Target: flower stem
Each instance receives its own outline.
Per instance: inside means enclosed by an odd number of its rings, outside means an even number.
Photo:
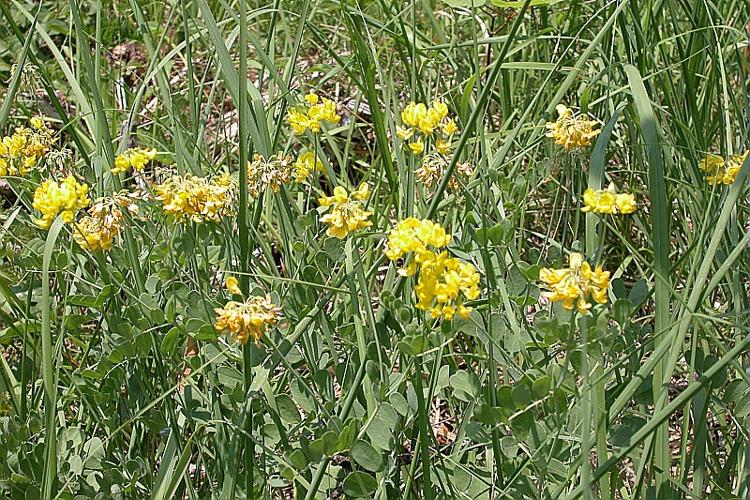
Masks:
[[[430,471],[429,438],[431,431],[428,412],[426,405],[422,380],[422,370],[421,357],[416,355],[415,360],[414,387],[417,395],[419,432],[420,444],[422,459],[423,489],[423,495],[426,500],[432,500],[434,497],[431,484]]]

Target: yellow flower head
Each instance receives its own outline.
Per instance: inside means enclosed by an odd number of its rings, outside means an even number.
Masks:
[[[227,276],[225,282],[225,286],[228,291],[233,294],[238,295],[243,295],[239,287],[239,283],[236,277],[231,276]]]
[[[328,224],[327,235],[343,240],[350,232],[360,230],[372,226],[369,218],[372,213],[363,209],[361,201],[369,198],[369,186],[364,183],[350,194],[341,186],[335,187],[333,196],[319,198],[319,205],[326,214],[321,217],[321,222]]]
[[[264,191],[269,188],[274,192],[278,192],[282,186],[291,182],[292,176],[297,166],[292,160],[291,156],[279,152],[266,160],[260,154],[255,154],[252,162],[248,162],[247,170],[248,186],[248,191],[253,198],[259,198]]]
[[[293,164],[294,178],[297,183],[302,183],[308,178],[313,171],[323,171],[324,168],[323,163],[319,157],[316,157],[316,153],[313,151],[308,151],[301,154]]]
[[[479,296],[479,274],[473,265],[448,255],[447,251],[441,249],[450,244],[451,238],[440,225],[427,219],[408,218],[401,221],[391,230],[387,243],[386,256],[391,260],[397,260],[411,253],[414,259],[398,272],[401,276],[419,275],[415,289],[418,309],[429,311],[432,317],[436,319],[442,317],[449,320],[457,313],[462,319],[468,317],[471,309],[463,304],[464,300],[473,300]]]
[[[237,194],[237,186],[227,173],[212,179],[187,174],[183,176],[173,175],[154,187],[156,199],[162,202],[164,212],[178,220],[189,218],[198,223],[205,221],[219,221],[225,216],[230,214]]]
[[[707,182],[713,185],[723,184],[726,185],[731,185],[734,181],[750,151],[745,151],[744,153],[733,155],[726,161],[720,156],[709,154],[702,160],[699,166],[706,174],[706,178]]]
[[[280,317],[281,309],[273,303],[270,296],[266,295],[265,297],[257,296],[250,297],[244,302],[229,301],[223,308],[216,308],[217,317],[214,326],[217,331],[228,331],[239,343],[246,344],[250,337],[259,343],[267,326],[274,325]]]
[[[93,252],[109,250],[113,245],[115,239],[120,231],[123,220],[123,214],[119,207],[124,197],[102,198],[97,200],[89,210],[87,215],[75,223],[72,232],[73,239],[81,248]]]
[[[446,155],[450,152],[450,148],[451,146],[450,142],[445,140],[442,138],[438,138],[435,143],[435,147],[438,153],[442,155]]]
[[[565,309],[572,310],[575,306],[580,314],[586,314],[592,305],[587,299],[591,298],[596,302],[604,305],[607,301],[607,290],[609,286],[610,275],[609,271],[603,271],[600,265],[593,271],[588,262],[584,261],[582,255],[578,253],[571,253],[569,259],[569,267],[564,269],[556,269],[544,268],[540,270],[539,279],[548,290],[542,294],[554,303],[560,301]]]
[[[327,122],[333,124],[338,124],[341,118],[337,113],[335,102],[326,98],[322,98],[313,92],[310,92],[303,98],[308,106],[292,108],[288,111],[286,118],[286,122],[290,125],[295,135],[302,135],[308,130],[314,133],[320,132],[321,126],[321,122]]]
[[[593,138],[597,136],[601,130],[593,128],[598,126],[597,122],[586,119],[582,117],[576,116],[574,112],[562,104],[560,104],[555,108],[559,116],[555,122],[549,122],[545,125],[548,130],[546,136],[554,139],[555,143],[561,146],[567,150],[571,150],[586,147],[590,145]]]
[[[44,229],[48,229],[59,213],[66,224],[73,221],[76,211],[87,207],[91,203],[88,195],[89,187],[85,184],[78,183],[74,176],[70,175],[60,183],[52,179],[48,179],[37,188],[34,194],[32,206],[42,214],[41,218],[35,219],[35,224]]]
[[[634,195],[626,193],[616,193],[614,183],[611,183],[606,190],[596,190],[589,188],[585,191],[583,196],[584,206],[581,210],[584,212],[589,212],[603,214],[630,214],[636,211],[637,207]]]
[[[31,128],[18,127],[12,135],[0,138],[0,176],[17,175],[24,176],[42,160],[50,151],[56,140],[52,132],[46,125],[43,119],[39,117],[34,117],[30,120]]]
[[[157,154],[156,149],[151,148],[147,149],[139,148],[130,148],[115,158],[115,164],[111,171],[114,174],[126,173],[131,168],[136,171],[142,171],[149,162],[154,160]]]
[[[413,154],[420,155],[425,149],[425,140],[434,138],[436,150],[441,154],[447,154],[450,147],[450,136],[459,131],[453,119],[448,117],[448,107],[444,102],[435,100],[429,107],[423,103],[410,102],[401,112],[401,119],[402,125],[398,125],[396,129],[397,136],[403,141],[409,141],[413,136],[418,135],[415,141],[407,143]]]
[[[421,137],[419,137],[416,141],[409,144],[409,147],[415,155],[419,155],[423,153],[424,149],[424,143]]]

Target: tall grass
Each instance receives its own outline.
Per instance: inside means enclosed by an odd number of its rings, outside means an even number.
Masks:
[[[72,149],[71,170],[92,186],[92,198],[142,188],[139,217],[127,215],[116,245],[106,253],[91,253],[71,242],[72,226],[59,219],[48,232],[34,226],[33,192],[50,173],[50,163],[26,177],[3,176],[0,282],[0,492],[11,498],[127,497],[186,498],[745,498],[748,494],[746,455],[750,389],[747,372],[748,268],[747,160],[731,186],[711,186],[698,166],[708,152],[727,157],[748,148],[748,3],[700,0],[650,1],[310,1],[182,0],[174,2],[11,2],[0,3],[0,67],[5,92],[0,114],[3,136],[41,113],[59,130],[57,146]],[[478,268],[482,292],[468,320],[435,321],[416,308],[415,283],[384,256],[384,241],[397,221],[410,216],[438,221],[454,237],[448,252]],[[240,186],[234,214],[218,222],[173,221],[152,196],[156,165],[173,165],[180,174],[232,174]],[[398,139],[401,111],[409,102],[445,101],[460,130],[438,184],[427,187],[414,175],[422,160]],[[588,315],[573,315],[540,294],[539,268],[563,268],[571,251],[612,272],[607,302]],[[242,345],[214,330],[215,310],[232,298],[223,285],[226,276],[237,276],[243,295],[270,293],[285,318],[257,341]],[[324,166],[307,184],[288,184],[253,198],[248,190],[247,162],[282,151],[297,156],[308,149]],[[372,225],[341,240],[326,235],[317,200],[340,186],[350,191],[367,181]],[[591,147],[569,154],[544,136],[561,102],[597,120],[602,131]],[[284,118],[311,90],[336,101],[343,119],[318,133],[295,136]],[[580,213],[582,191],[610,184],[635,194],[640,208],[629,217]],[[139,181],[109,173],[116,156],[135,144],[160,151]],[[474,173],[461,177],[465,161]],[[39,78],[29,84],[24,68]]]

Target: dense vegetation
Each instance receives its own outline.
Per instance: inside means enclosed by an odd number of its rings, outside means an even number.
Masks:
[[[747,456],[750,378],[747,371],[748,279],[748,90],[750,2],[729,0],[293,0],[51,1],[12,0],[0,2],[0,71],[4,84],[0,117],[0,492],[10,498],[589,498],[746,498],[749,493]]]

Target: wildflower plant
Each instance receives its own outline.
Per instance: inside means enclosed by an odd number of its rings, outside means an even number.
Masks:
[[[719,156],[711,154],[707,155],[700,163],[700,168],[705,174],[706,181],[712,185],[732,185],[742,165],[747,158],[750,151],[745,151],[744,153],[731,155],[727,160]]]
[[[597,190],[590,188],[586,189],[583,195],[584,206],[580,209],[584,212],[589,212],[599,214],[629,214],[634,213],[637,209],[635,198],[633,194],[623,193],[617,193],[614,183],[610,183],[607,189],[601,190]]]
[[[343,186],[337,186],[334,190],[333,196],[321,196],[318,201],[321,209],[324,213],[320,220],[329,226],[325,233],[329,236],[344,240],[352,232],[367,228],[372,224],[369,219],[372,213],[364,209],[362,201],[366,200],[370,194],[369,184],[363,183],[349,194]]]
[[[48,229],[59,214],[65,223],[69,223],[73,221],[77,212],[88,207],[91,201],[88,195],[89,186],[84,183],[80,183],[72,174],[59,182],[53,179],[46,180],[35,190],[32,205],[35,210],[41,213],[41,217],[35,219],[35,224],[44,229]]]
[[[30,120],[30,127],[18,127],[12,135],[3,137],[0,141],[0,177],[9,176],[26,176],[50,151],[56,140],[51,130],[47,126],[43,119],[39,117],[35,117]]]
[[[274,325],[280,317],[281,309],[274,303],[269,295],[263,296],[253,296],[243,302],[229,301],[222,307],[215,309],[217,317],[214,326],[218,332],[228,331],[237,342],[245,345],[251,337],[256,343],[260,342],[266,329]]]
[[[433,319],[442,318],[449,320],[456,315],[463,319],[468,318],[471,308],[463,303],[468,300],[475,300],[479,295],[479,274],[473,265],[450,256],[445,248],[452,239],[438,223],[425,219],[408,218],[399,222],[389,233],[387,243],[386,256],[392,261],[401,259],[408,255],[412,259],[398,271],[400,275],[406,277],[417,275],[417,283],[415,289],[417,300],[415,307],[428,312]]]
[[[610,278],[610,273],[599,266],[593,269],[580,253],[571,253],[569,257],[569,267],[560,269],[542,268],[539,273],[539,278],[547,290],[543,295],[553,302],[560,302],[567,311],[575,309],[581,314],[586,314],[592,306],[591,300],[600,304],[606,304]]]
[[[149,162],[153,161],[156,157],[157,151],[152,148],[145,149],[141,148],[131,148],[116,156],[114,167],[110,170],[114,174],[118,174],[125,173],[131,169],[137,172],[141,172]]]
[[[236,182],[226,173],[212,178],[195,176],[191,174],[172,175],[162,182],[153,187],[156,199],[161,202],[164,213],[173,217],[178,221],[191,220],[197,223],[209,221],[216,222],[233,213],[237,190]]]
[[[437,100],[428,106],[424,103],[410,102],[400,113],[402,125],[397,126],[397,134],[400,139],[405,142],[415,155],[421,155],[425,150],[427,140],[431,142],[437,152],[444,155],[449,153],[451,139],[459,130],[454,118],[450,117],[448,107],[444,102]]]
[[[563,104],[560,104],[555,108],[558,115],[557,121],[546,123],[546,128],[548,129],[547,136],[554,139],[555,144],[561,146],[566,150],[574,150],[588,147],[592,141],[602,130],[595,128],[599,125],[594,121],[578,115],[574,111]]]
[[[416,179],[428,189],[432,189],[436,187],[442,179],[452,159],[451,157],[438,153],[430,153],[423,157],[419,168],[415,170]],[[463,187],[472,176],[474,172],[470,162],[458,162],[454,175],[449,179],[448,188],[455,193],[459,193]]]
[[[532,1],[342,2],[279,3],[176,1],[168,16],[146,2],[0,2],[5,75],[0,110],[0,498],[361,498],[386,499],[500,498],[601,499],[748,497],[749,387],[745,367],[750,288],[748,143],[747,2],[656,2],[644,17],[643,2],[587,0],[565,16],[565,2]]]
[[[321,131],[321,124],[325,122],[333,125],[338,124],[341,118],[336,109],[336,103],[329,99],[323,97],[319,97],[317,93],[311,92],[304,96],[305,106],[292,107],[288,112],[286,117],[286,121],[292,129],[295,135],[301,135],[308,131],[316,134]]]
[[[247,164],[248,193],[254,198],[259,198],[268,189],[275,193],[279,191],[283,185],[290,183],[294,176],[296,177],[299,165],[293,161],[292,157],[281,152],[279,152],[267,159],[258,154],[255,154],[252,161]]]

